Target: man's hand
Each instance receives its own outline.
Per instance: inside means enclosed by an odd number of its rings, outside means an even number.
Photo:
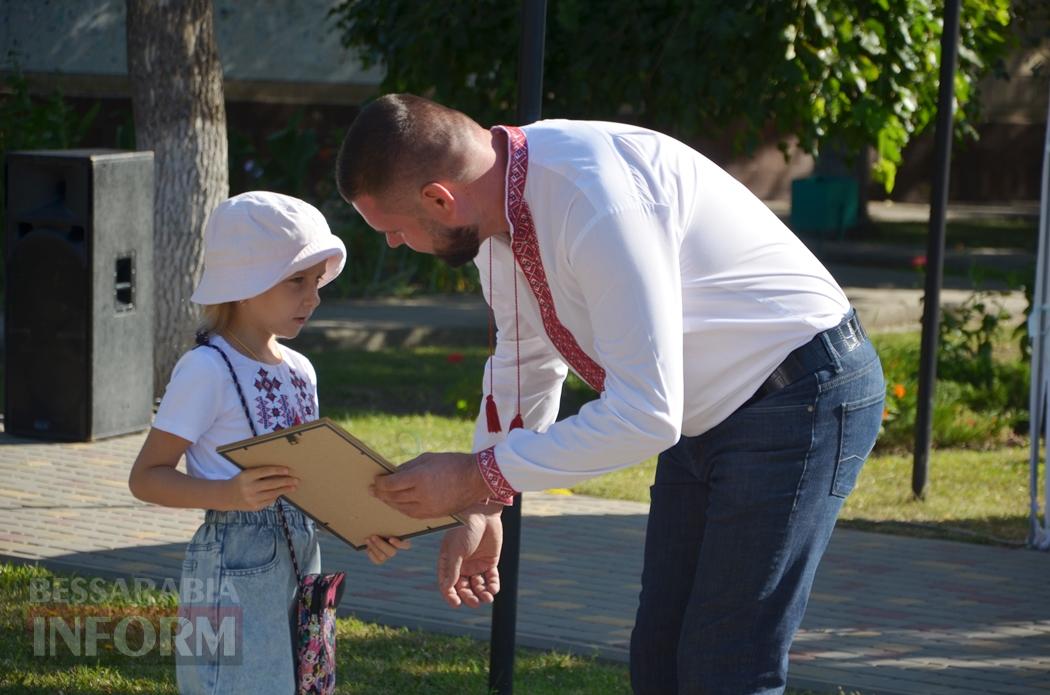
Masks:
[[[401,466],[393,473],[376,476],[372,488],[375,497],[412,518],[429,519],[459,512],[487,498],[491,494],[483,479],[472,454],[448,453],[425,453]]]
[[[464,603],[471,607],[492,603],[500,588],[499,577],[497,566],[502,544],[502,524],[499,511],[487,513],[477,510],[484,509],[482,504],[464,512],[464,525],[446,532],[442,542],[438,560],[438,579],[439,591],[446,602],[454,608]]]

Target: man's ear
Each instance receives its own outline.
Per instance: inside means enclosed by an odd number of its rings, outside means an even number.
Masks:
[[[420,195],[424,209],[431,216],[437,219],[446,219],[454,216],[457,202],[455,195],[443,184],[436,182],[430,182],[423,185],[420,191]]]

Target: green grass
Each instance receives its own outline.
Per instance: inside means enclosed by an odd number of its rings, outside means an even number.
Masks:
[[[33,636],[31,616],[46,611],[69,615],[79,609],[81,615],[109,615],[115,612],[147,616],[160,609],[166,614],[174,613],[176,602],[174,596],[147,591],[132,600],[125,594],[115,590],[111,583],[106,593],[116,599],[97,605],[74,605],[66,607],[30,602],[29,580],[50,578],[56,576],[41,567],[4,564],[0,563],[0,693],[175,693],[173,668],[159,668],[156,662],[123,657],[100,644],[98,657],[77,659],[70,657],[52,660],[32,655]]]
[[[911,491],[912,456],[905,454],[876,454],[868,460],[840,516],[839,526],[898,534],[985,543],[1023,543],[1028,531],[1028,448],[1006,447],[986,451],[955,449],[933,450],[928,466],[929,476],[923,501],[915,499]],[[586,481],[572,488],[573,493],[615,499],[648,502],[650,485],[655,471],[655,460]]]
[[[370,695],[387,695],[484,693],[487,688],[488,646],[477,641],[367,624],[352,618],[338,620],[337,655],[338,693],[366,693]],[[138,668],[133,657],[112,657],[103,664],[81,664],[65,669],[40,668],[37,664],[5,664],[5,675],[0,676],[0,692],[81,693],[176,693],[173,661]],[[517,653],[515,685],[522,692],[544,694],[574,693],[599,695],[630,692],[626,667],[565,654],[523,651]]]
[[[320,351],[309,354],[318,371],[322,414],[351,425],[367,442],[374,435],[373,447],[395,458],[409,451],[469,448],[473,419],[480,406],[486,349],[482,347],[463,348],[422,348],[368,352],[357,350]],[[1019,444],[1026,431],[1028,367],[1018,359],[1017,339],[1004,328],[998,331],[994,349],[995,365],[989,368],[990,385],[981,385],[980,361],[968,359],[968,351],[955,351],[959,358],[940,368],[942,378],[950,367],[958,372],[953,381],[941,378],[937,385],[934,418],[934,446],[986,448]],[[918,332],[874,335],[873,339],[882,359],[890,392],[887,399],[887,415],[879,447],[899,451],[911,447],[918,384],[919,338]],[[571,374],[563,389],[560,418],[569,417],[596,395]],[[901,388],[903,396],[894,395],[894,387]]]
[[[27,616],[40,610],[41,604],[30,604],[29,583],[31,579],[92,579],[85,575],[56,575],[40,567],[0,563],[0,694],[29,693],[77,695],[108,693],[176,694],[174,664],[170,657],[151,656],[136,658],[121,654],[106,640],[99,641],[99,656],[54,658],[32,655],[33,634]],[[370,624],[351,617],[337,620],[337,693],[377,695],[455,695],[486,692],[488,679],[488,643],[483,641]],[[531,695],[613,695],[630,693],[628,670],[623,664],[551,651],[520,649],[516,651],[514,690]],[[114,602],[51,605],[58,615],[110,615],[104,609],[119,606],[123,615],[154,617],[175,614],[175,595],[151,590],[129,596],[112,582],[105,582],[103,592],[90,591],[92,599],[102,594],[122,597]],[[789,690],[790,695],[809,695],[803,691]]]
[[[118,653],[108,641],[99,642],[99,657],[67,656],[60,659],[32,655],[33,633],[26,616],[41,610],[41,604],[29,603],[29,581],[57,576],[40,567],[0,564],[0,693],[134,693],[163,694],[176,692],[173,659],[156,656],[136,658]],[[487,687],[488,643],[462,637],[453,637],[379,626],[351,618],[338,619],[337,654],[338,692],[388,695],[483,693]],[[519,692],[547,695],[570,693],[601,695],[630,692],[626,666],[556,652],[519,649],[516,656],[515,685]],[[175,595],[151,591],[130,597],[107,581],[105,595],[122,597],[114,602],[51,605],[61,615],[107,615],[117,604],[127,616],[174,615]],[[88,601],[100,594],[92,591]],[[76,575],[58,575],[68,579]]]
[[[978,249],[996,249],[1006,252],[1032,254],[1030,262],[1025,263],[1015,258],[1008,261],[998,262],[980,257],[946,256],[943,265],[943,276],[959,281],[966,280],[974,287],[1016,288],[1034,281],[1035,261],[1038,239],[1037,221],[1033,219],[1001,218],[975,221],[954,221],[946,224],[945,249],[947,253],[972,251]],[[922,273],[915,265],[919,258],[925,258],[928,245],[928,222],[875,222],[846,231],[844,236],[801,234],[802,238],[822,260],[881,269],[902,278],[912,274],[916,288],[922,285]],[[842,255],[850,243],[884,245],[888,253]],[[834,255],[826,256],[824,242],[832,240],[843,242]]]
[[[914,500],[911,493],[911,456],[908,452],[914,420],[918,334],[886,334],[873,338],[882,356],[890,389],[899,383],[906,393],[901,399],[891,394],[882,442],[860,476],[858,486],[845,505],[840,523],[844,526],[894,533],[983,542],[996,538],[1019,543],[1026,538],[1028,521],[1027,456],[1026,439],[1014,430],[1027,419],[1014,397],[988,401],[990,392],[977,392],[949,381],[939,383],[935,419],[935,447],[930,461],[926,500]],[[483,348],[457,349],[430,348],[379,352],[335,351],[311,354],[318,371],[323,414],[330,415],[395,463],[408,460],[425,451],[461,451],[469,449],[481,390],[482,369],[487,351]],[[644,463],[584,482],[571,489],[575,494],[646,502],[655,467],[655,458]],[[1026,373],[1020,372],[1015,340],[1005,335],[996,345],[996,356],[1005,366],[996,378],[1012,392],[1026,388]],[[574,379],[565,390],[562,417],[572,413],[594,394]]]
[[[857,490],[847,499],[839,524],[852,528],[976,542],[994,542],[1001,540],[1016,543],[1024,543],[1028,530],[1028,512],[1029,450],[1025,447],[1007,447],[988,451],[956,450],[933,450],[928,465],[928,478],[923,500],[916,500],[911,491],[912,455],[877,455],[867,462],[858,480]],[[1040,486],[1043,490],[1044,471],[1040,469]]]
[[[901,534],[981,542],[997,539],[1023,543],[1028,531],[1028,449],[1024,447],[1000,447],[989,450],[935,449],[931,455],[925,500],[915,500],[911,492],[912,455],[905,453],[877,453],[869,459],[840,517],[840,526]],[[460,418],[429,415],[385,416],[361,415],[339,421],[385,456],[398,463],[426,451],[461,450],[470,443],[473,421]],[[655,470],[655,458],[644,463],[589,480],[572,487],[572,493],[603,498],[647,502]]]
[[[401,463],[427,451],[465,451],[470,449],[474,425],[473,420],[461,418],[428,414],[392,415],[362,414],[336,417],[337,421],[376,451],[395,463]]]
[[[957,249],[992,247],[1035,251],[1038,237],[1036,220],[1008,218],[971,221],[951,221],[946,224],[946,248]],[[929,227],[927,222],[875,222],[869,225],[847,232],[846,238],[860,241],[908,245],[925,249]]]
[[[317,371],[322,412],[332,417],[345,417],[364,414],[404,415],[430,413],[447,416],[465,413],[465,409],[457,409],[457,401],[468,398],[472,401],[467,407],[475,408],[480,395],[483,368],[488,349],[478,347],[452,349],[422,348],[368,352],[357,350],[336,350],[311,352],[309,356]]]
[[[317,371],[322,412],[332,418],[351,418],[363,415],[383,414],[389,416],[433,414],[471,419],[477,413],[481,397],[485,362],[488,355],[487,347],[473,347],[460,348],[435,348],[389,349],[373,352],[357,350],[310,351],[309,356]],[[595,397],[594,392],[571,374],[564,384],[561,406],[562,418],[576,412],[582,404]]]

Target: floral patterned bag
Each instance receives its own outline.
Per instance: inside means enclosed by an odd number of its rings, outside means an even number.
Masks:
[[[336,609],[341,599],[345,583],[345,572],[322,574],[304,574],[300,572],[289,529],[280,504],[275,507],[284,531],[298,583],[297,588],[298,602],[296,616],[297,640],[296,669],[297,695],[330,695],[335,692],[336,674]]]
[[[303,577],[299,585],[298,610],[298,651],[297,668],[298,690],[299,695],[310,694],[333,693],[335,688],[336,642],[336,608],[341,598],[344,587],[345,573],[339,572],[332,574],[311,574]]]
[[[296,695],[330,695],[335,692],[336,674],[336,609],[341,599],[345,583],[345,572],[302,575],[293,546],[291,534],[280,503],[275,508],[286,539],[297,581],[297,626],[295,663],[296,669]],[[198,334],[197,339],[198,346],[210,347],[218,352],[226,363],[241,401],[253,436],[259,436],[232,365],[223,350],[207,341],[207,334]]]

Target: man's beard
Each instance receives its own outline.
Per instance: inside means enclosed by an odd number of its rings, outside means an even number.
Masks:
[[[480,245],[479,229],[478,225],[454,227],[450,228],[433,225],[432,229],[434,236],[434,254],[452,267],[457,268],[471,261],[478,255]]]

